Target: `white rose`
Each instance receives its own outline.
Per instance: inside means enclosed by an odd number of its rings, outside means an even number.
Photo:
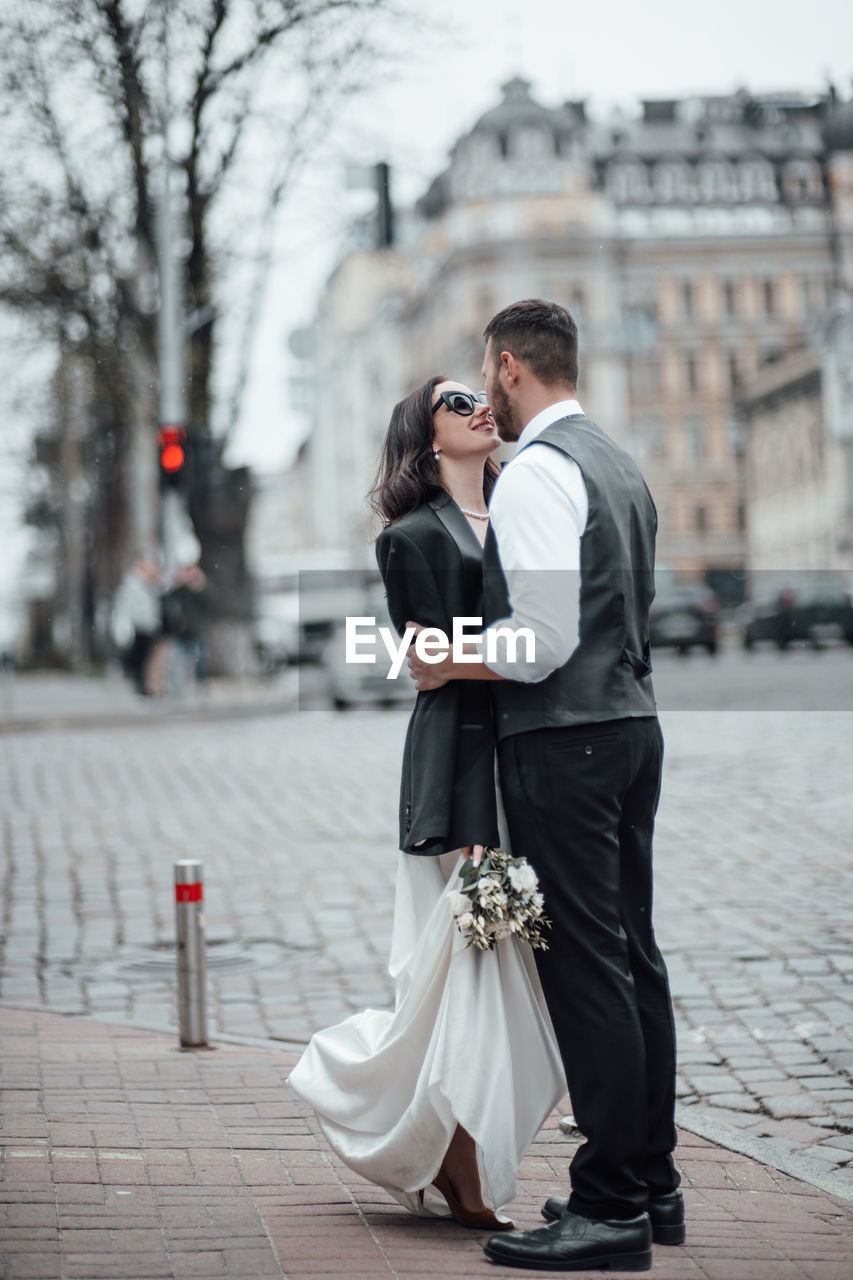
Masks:
[[[474,924],[474,915],[469,911],[467,911],[457,917],[457,926],[464,932],[470,931]]]
[[[470,910],[470,901],[467,895],[459,891],[454,890],[449,893],[447,900],[453,915],[457,917]]]
[[[480,896],[486,898],[494,894],[500,890],[500,880],[496,877],[487,875],[483,877],[478,881],[477,887]]]
[[[523,862],[520,866],[509,866],[507,874],[513,889],[520,893],[536,891],[538,884],[538,878],[534,870],[527,862]]]

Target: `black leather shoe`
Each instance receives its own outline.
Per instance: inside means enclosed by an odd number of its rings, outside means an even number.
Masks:
[[[647,1212],[626,1220],[606,1220],[590,1219],[568,1211],[558,1219],[539,1229],[491,1237],[484,1246],[484,1252],[491,1262],[537,1270],[565,1271],[595,1269],[613,1269],[623,1271],[648,1271],[651,1267],[651,1225]]]
[[[648,1211],[652,1226],[652,1238],[654,1243],[665,1245],[679,1245],[685,1242],[686,1235],[683,1197],[681,1191],[677,1189],[670,1193],[649,1199]],[[547,1221],[555,1221],[568,1211],[568,1198],[555,1196],[548,1199],[541,1210],[542,1216]]]

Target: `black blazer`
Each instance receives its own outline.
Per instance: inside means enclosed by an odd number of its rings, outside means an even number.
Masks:
[[[400,849],[413,854],[438,854],[472,843],[498,844],[494,772],[494,735],[488,686],[485,682],[451,681],[439,689],[418,694],[405,739],[400,796]],[[454,617],[482,615],[482,548],[458,506],[445,494],[407,514],[379,535],[375,552],[385,587],[390,618],[401,636],[408,620],[441,628],[451,637]]]

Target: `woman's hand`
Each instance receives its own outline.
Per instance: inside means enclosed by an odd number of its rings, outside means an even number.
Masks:
[[[428,691],[437,689],[453,680],[476,680],[501,681],[505,678],[493,671],[483,663],[478,647],[479,641],[468,640],[462,647],[462,655],[455,659],[456,649],[450,649],[433,662],[425,662],[418,654],[416,644],[419,634],[428,628],[408,620],[405,628],[413,630],[414,636],[407,653],[407,658],[410,674],[418,691]]]
[[[445,669],[445,664],[449,665],[449,654],[439,663],[426,663],[418,654],[413,641],[408,650],[407,659],[410,674],[418,691],[428,691],[440,688],[452,678],[451,674]],[[419,624],[407,620],[406,626],[415,629],[415,639],[425,628]]]
[[[475,867],[479,867],[485,850],[485,846],[481,844],[475,844],[472,846],[463,846],[460,851],[471,859],[472,863]]]

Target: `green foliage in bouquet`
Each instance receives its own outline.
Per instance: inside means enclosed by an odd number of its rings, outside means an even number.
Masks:
[[[514,936],[536,948],[549,949],[542,930],[551,924],[544,912],[544,899],[538,888],[538,877],[526,859],[512,857],[503,850],[486,848],[479,866],[475,867],[469,857],[463,864],[460,873],[460,889],[450,894],[450,905],[458,927],[466,940],[466,945],[483,951],[492,949],[503,938]]]

